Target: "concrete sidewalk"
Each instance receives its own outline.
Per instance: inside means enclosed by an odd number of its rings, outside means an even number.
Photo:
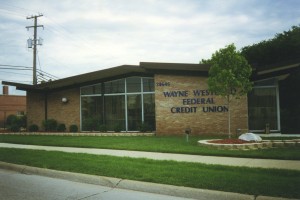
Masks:
[[[83,153],[99,155],[107,155],[123,157],[141,158],[145,158],[157,160],[170,160],[182,162],[191,162],[209,164],[223,165],[234,166],[251,167],[268,168],[285,169],[294,170],[300,170],[300,161],[286,160],[262,159],[243,158],[223,157],[210,156],[190,155],[183,154],[163,153],[132,151],[121,150],[99,149],[85,148],[63,147],[44,146],[30,145],[12,144],[6,143],[0,143],[0,148],[7,148],[30,149],[39,150],[54,151],[58,151],[72,153]]]

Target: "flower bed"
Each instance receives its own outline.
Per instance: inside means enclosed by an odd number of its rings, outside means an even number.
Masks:
[[[246,141],[239,139],[223,139],[221,140],[212,140],[207,142],[209,143],[224,144],[241,144],[250,143],[254,143],[252,142]]]

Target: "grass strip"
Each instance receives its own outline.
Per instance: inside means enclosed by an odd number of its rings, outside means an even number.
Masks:
[[[141,136],[137,137],[131,136],[126,137],[122,136],[119,137],[115,136],[98,137],[88,136],[79,136],[75,137],[69,136],[43,136],[21,135],[0,135],[0,142],[14,143],[19,144],[44,145],[49,146],[77,147],[90,148],[117,149],[122,150],[132,150],[141,151],[188,154],[201,155],[237,157],[254,158],[275,159],[292,160],[300,160],[300,148],[278,148],[254,150],[243,151],[233,150],[219,150],[208,148],[209,147],[198,146],[197,142],[202,139],[208,139],[219,138],[221,137],[203,136],[190,136],[189,142],[186,142],[185,136],[180,137],[178,136]]]
[[[18,149],[0,148],[0,160],[5,162],[58,170],[111,177],[166,184],[224,191],[255,195],[274,196],[292,198],[300,198],[300,192],[299,188],[300,182],[300,172],[291,170],[264,169],[240,167],[233,167],[217,165],[210,165],[195,163],[189,163],[170,161],[158,161],[147,159],[139,159],[124,157],[103,156],[84,154],[56,152],[52,151],[28,150]]]

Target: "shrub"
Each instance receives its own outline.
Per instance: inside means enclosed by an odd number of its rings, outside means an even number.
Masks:
[[[74,124],[72,125],[70,125],[69,130],[71,132],[78,132],[78,126]]]
[[[99,130],[99,120],[96,118],[90,117],[92,118],[88,118],[83,121],[83,130],[86,131],[95,131]]]
[[[19,117],[15,115],[9,115],[6,120],[6,127],[10,130],[14,132],[18,132],[22,126],[25,127],[27,126],[23,126],[24,122],[23,117]],[[25,120],[26,122],[26,119]]]
[[[48,120],[44,120],[42,124],[43,126],[45,131],[56,131],[57,129],[57,121],[53,119],[46,119]]]
[[[19,117],[20,121],[20,126],[24,128],[28,127],[27,126],[27,116],[25,115],[23,115]]]
[[[16,122],[17,116],[15,115],[9,115],[6,120],[6,125],[9,126],[13,124],[14,122],[15,120]]]
[[[10,126],[9,129],[10,130],[13,132],[19,132],[20,130],[20,126],[16,124],[14,124]]]
[[[151,127],[146,123],[142,123],[141,126],[140,124],[138,128],[140,132],[144,132],[151,131]]]
[[[103,124],[99,126],[99,131],[102,132],[107,132],[107,128],[106,125]]]
[[[116,125],[114,127],[114,132],[121,132],[122,130],[122,128],[120,124]]]
[[[28,128],[30,132],[37,132],[39,128],[36,124],[33,124],[28,127],[30,128]]]
[[[66,131],[66,127],[65,124],[61,123],[63,124],[58,124],[57,129],[57,131],[62,132]]]

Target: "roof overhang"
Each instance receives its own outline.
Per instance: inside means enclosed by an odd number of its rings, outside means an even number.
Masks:
[[[255,71],[253,72],[252,79],[254,81],[266,79],[270,78],[281,77],[281,79],[284,77],[288,77],[290,73],[294,72],[295,70],[300,69],[300,62],[295,62],[297,63],[293,63],[282,65],[275,65],[270,68],[265,70]]]
[[[209,65],[203,64],[165,63],[141,62],[140,65],[124,65],[102,70],[92,72],[78,75],[44,83],[42,83],[35,85],[31,85],[11,82],[3,81],[2,84],[6,85],[15,86],[18,90],[31,91],[44,91],[61,90],[69,88],[82,87],[80,86],[88,85],[126,77],[131,76],[154,76],[154,74],[161,73],[184,75],[208,75]]]

